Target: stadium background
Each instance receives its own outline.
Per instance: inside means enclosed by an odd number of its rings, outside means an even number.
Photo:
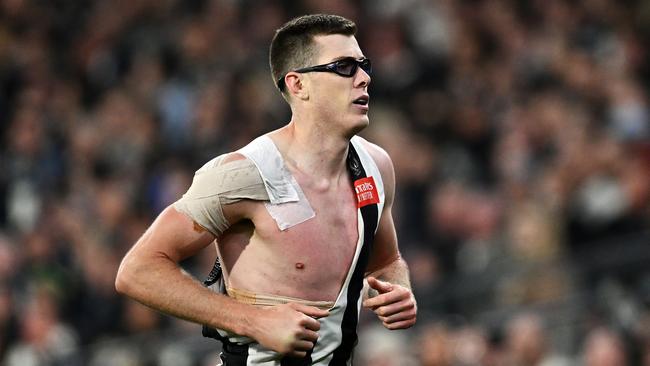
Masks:
[[[646,1],[583,0],[479,1],[304,0],[300,1],[191,0],[70,1],[1,0],[0,11],[0,361],[4,365],[215,365],[218,345],[199,336],[199,327],[163,316],[115,294],[113,283],[119,260],[161,209],[179,197],[190,184],[193,172],[212,156],[243,146],[249,139],[286,123],[290,113],[271,82],[267,62],[268,45],[275,29],[293,16],[315,12],[339,13],[358,22],[361,48],[375,62],[371,90],[371,126],[363,135],[386,148],[395,162],[398,184],[395,218],[402,251],[411,266],[414,289],[420,305],[417,327],[403,332],[384,332],[367,312],[363,314],[357,365],[650,365],[650,163],[649,88],[650,3]],[[208,251],[182,265],[199,278],[207,275],[215,253]]]

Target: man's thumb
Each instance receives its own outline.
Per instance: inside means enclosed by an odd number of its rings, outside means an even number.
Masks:
[[[391,283],[379,280],[374,277],[370,276],[367,279],[368,285],[372,288],[376,290],[380,293],[385,293],[389,292],[393,289],[393,285]]]

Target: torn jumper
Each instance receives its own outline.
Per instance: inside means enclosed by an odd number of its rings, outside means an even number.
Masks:
[[[383,183],[378,168],[362,144],[360,137],[355,137],[351,140],[347,161],[347,168],[352,178],[350,183],[355,188],[363,189],[365,194],[370,186],[362,185],[370,181],[362,179],[372,177],[372,193],[377,196],[359,205],[357,212],[358,241],[352,262],[336,300],[330,309],[330,316],[318,320],[321,324],[318,340],[306,358],[300,360],[285,358],[273,351],[264,348],[252,339],[220,330],[214,330],[213,335],[221,339],[224,344],[222,358],[226,366],[237,365],[323,365],[346,365],[350,364],[357,337],[356,331],[361,302],[364,275],[370,255],[372,243],[383,208],[384,200],[384,192]],[[251,147],[267,159],[283,159],[269,138],[264,136],[250,143],[258,145]],[[282,191],[287,197],[291,195],[292,181],[285,178],[275,181],[267,176],[264,182],[269,195]],[[262,163],[253,159],[257,158],[253,155],[247,157],[255,162],[262,177],[266,174],[261,170],[274,164]],[[275,205],[270,198],[267,207]],[[217,288],[213,290],[225,291],[225,287]],[[257,298],[261,294],[251,294]]]

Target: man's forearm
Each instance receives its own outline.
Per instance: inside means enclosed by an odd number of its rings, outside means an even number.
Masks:
[[[406,288],[411,289],[410,279],[408,266],[406,262],[400,257],[399,258],[390,263],[383,267],[375,271],[368,274],[368,276],[372,276],[380,280],[400,285]]]
[[[166,314],[215,328],[219,328],[242,335],[248,335],[255,307],[240,303],[226,296],[218,294],[203,286],[188,274],[184,273],[177,264],[167,258],[149,258],[145,261],[141,259],[136,260],[127,256],[120,267],[116,283],[116,287],[118,291],[146,305]]]

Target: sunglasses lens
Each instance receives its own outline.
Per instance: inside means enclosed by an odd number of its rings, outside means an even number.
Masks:
[[[341,75],[347,76],[351,76],[356,72],[357,64],[356,60],[352,59],[345,59],[337,62],[335,68],[336,66],[336,72],[340,74]]]
[[[372,72],[372,68],[371,61],[368,59],[363,59],[359,64],[359,65],[363,71],[367,73],[369,76]]]

